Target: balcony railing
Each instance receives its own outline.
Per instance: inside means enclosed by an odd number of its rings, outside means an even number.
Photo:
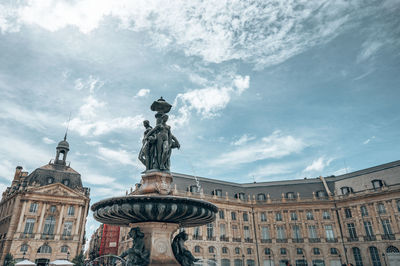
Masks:
[[[383,236],[382,234],[382,239],[385,240],[395,240],[395,235],[393,234],[384,234]]]
[[[286,243],[289,241],[286,239],[276,239],[276,242],[279,243]]]
[[[194,240],[202,240],[202,236],[198,235],[193,235],[192,238]]]
[[[272,243],[272,240],[270,239],[261,239],[261,243]]]
[[[246,238],[244,239],[246,243],[253,243],[253,239],[249,238]]]
[[[214,236],[207,236],[207,240],[210,241],[216,241],[216,237]]]
[[[229,238],[225,236],[220,236],[220,241],[222,241],[229,242]]]
[[[24,239],[27,238],[34,238],[34,234],[32,233],[22,233],[20,236],[20,238]]]
[[[295,243],[303,243],[304,241],[304,239],[302,238],[296,238],[292,239],[292,242]]]
[[[69,235],[62,235],[61,238],[63,240],[72,240],[73,238],[73,236]]]
[[[54,239],[55,236],[53,235],[46,234],[42,234],[41,236],[41,240],[42,239],[50,240],[51,238],[51,240]]]
[[[330,243],[334,243],[338,242],[338,239],[336,238],[326,238],[326,242]]]
[[[309,238],[309,243],[320,243],[321,241],[321,239],[319,238]]]
[[[376,236],[365,236],[363,237],[364,241],[376,241]]]
[[[241,238],[232,238],[232,241],[235,242],[241,242]]]
[[[347,240],[349,242],[355,242],[359,241],[359,238],[357,237],[348,237]]]

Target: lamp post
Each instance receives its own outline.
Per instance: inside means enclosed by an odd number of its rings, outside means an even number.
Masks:
[[[303,262],[302,262],[304,266],[308,265],[307,264],[306,262],[305,264],[305,258],[304,253],[302,256]]]
[[[23,256],[22,260],[24,260],[25,259],[26,251],[23,252]]]
[[[67,251],[67,262],[69,259],[70,252],[68,251]]]
[[[339,256],[340,264],[342,264],[341,255],[342,254],[337,255]]]
[[[269,266],[271,266],[271,255],[268,256],[269,260]]]
[[[245,262],[244,259],[245,257],[243,253],[242,255],[242,262],[243,266],[245,266]]]
[[[384,259],[385,266],[387,266],[386,258],[385,257],[385,253],[382,253],[383,261]]]

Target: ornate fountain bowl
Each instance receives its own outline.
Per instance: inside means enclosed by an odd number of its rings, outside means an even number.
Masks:
[[[174,223],[184,227],[192,227],[206,224],[214,221],[218,208],[212,203],[205,201],[186,197],[163,195],[127,195],[129,196],[115,197],[106,199],[98,202],[92,205],[91,209],[96,220],[102,223],[123,226],[128,226],[133,223],[154,222]]]

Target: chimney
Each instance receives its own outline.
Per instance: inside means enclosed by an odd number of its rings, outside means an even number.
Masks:
[[[21,172],[23,168],[22,166],[17,166],[15,172],[14,178],[13,181],[18,181],[21,175]]]

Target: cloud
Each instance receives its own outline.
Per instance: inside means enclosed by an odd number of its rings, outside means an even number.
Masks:
[[[372,57],[375,53],[379,51],[379,49],[383,46],[383,42],[378,41],[374,40],[375,41],[370,41],[364,42],[361,48],[361,50],[357,58],[357,62],[362,62],[367,60]]]
[[[86,141],[85,143],[91,146],[97,146],[101,145],[101,142],[95,141]]]
[[[0,196],[7,188],[9,186],[3,183],[0,183]]]
[[[83,181],[89,183],[89,184],[98,185],[111,184],[115,182],[115,178],[110,177],[96,174],[87,174],[82,177]]]
[[[128,151],[120,149],[121,150],[115,150],[103,147],[99,147],[98,149],[99,155],[98,157],[103,160],[109,162],[116,162],[125,165],[132,165],[138,168],[138,164],[132,157],[133,154],[128,152]]]
[[[11,161],[7,160],[1,160],[0,163],[0,177],[11,181],[13,179],[16,165],[13,165]]]
[[[180,103],[184,106],[179,109],[180,114],[187,118],[188,112],[190,110],[194,110],[205,118],[214,117],[217,113],[217,112],[225,108],[230,101],[233,95],[241,95],[245,90],[249,88],[249,76],[242,77],[238,75],[234,77],[229,86],[224,86],[218,87],[217,85],[210,87],[199,89],[192,90],[185,93],[178,94],[174,102],[174,106]]]
[[[140,89],[136,95],[135,97],[143,97],[149,94],[150,92],[150,90],[148,89]]]
[[[127,130],[133,130],[139,128],[141,124],[144,119],[142,115],[131,116],[123,117],[108,117],[105,115],[101,115],[102,110],[106,105],[106,103],[98,100],[92,95],[88,95],[90,96],[85,99],[85,103],[80,107],[78,115],[72,119],[69,123],[69,129],[77,132],[82,136],[87,136],[92,135],[96,136],[106,134],[116,130],[126,129]]]
[[[372,137],[364,141],[363,144],[365,145],[369,143],[374,139],[377,137],[373,136]]]
[[[179,1],[145,0],[139,1],[121,0],[117,1],[97,0],[89,0],[73,1],[63,0],[55,1],[47,0],[45,1],[29,1],[3,7],[5,11],[0,14],[0,26],[3,32],[17,30],[20,24],[37,25],[51,32],[70,26],[76,27],[83,33],[87,34],[100,26],[104,17],[111,17],[119,19],[119,28],[140,32],[147,32],[154,46],[161,49],[182,50],[186,55],[202,57],[205,62],[219,63],[231,60],[241,60],[255,64],[259,68],[280,63],[291,57],[304,51],[313,46],[328,42],[365,17],[369,16],[379,8],[384,8],[366,4],[362,1],[345,2],[341,1],[300,1],[294,0],[286,1],[274,0],[266,2],[261,0],[255,1]]]
[[[80,78],[76,79],[74,83],[74,88],[77,90],[87,89],[91,93],[93,93],[96,88],[98,89],[102,87],[104,84],[105,83],[98,78],[95,78],[91,75],[89,75],[88,79],[85,81],[84,81]]]
[[[221,154],[221,155],[210,163],[213,165],[232,165],[243,164],[266,159],[275,158],[280,158],[291,154],[300,152],[307,146],[302,139],[294,137],[289,135],[285,136],[279,131],[275,131],[269,136],[265,137],[260,140],[247,145],[241,146],[236,149],[232,151]]]
[[[277,176],[278,175],[293,173],[294,169],[293,170],[293,165],[289,164],[285,164],[281,163],[283,164],[268,164],[258,168],[254,171],[248,175],[253,177],[258,181],[260,181],[260,178],[265,177]]]
[[[351,170],[348,168],[342,168],[338,170],[334,172],[333,171],[333,175],[338,176],[338,175],[342,175],[347,173]]]
[[[42,140],[45,144],[53,144],[56,142],[54,140],[47,137],[43,137]]]
[[[309,165],[304,169],[304,172],[321,171],[333,161],[333,159],[326,159],[325,157],[321,157],[315,160]]]
[[[235,146],[239,146],[245,144],[250,141],[255,139],[255,136],[250,136],[247,134],[245,134],[240,137],[240,138],[233,142],[231,144]]]

